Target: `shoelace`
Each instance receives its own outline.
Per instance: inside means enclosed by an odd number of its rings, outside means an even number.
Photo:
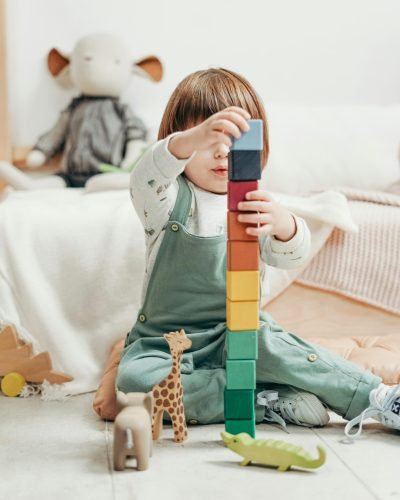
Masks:
[[[380,417],[379,420],[383,423],[389,426],[393,426],[394,420],[394,411],[393,409],[397,404],[396,411],[400,421],[400,386],[398,385],[389,390],[385,398],[381,401],[377,400],[378,390],[373,390],[370,395],[370,406],[366,409],[358,416],[349,421],[346,426],[344,431],[346,436],[347,437],[352,439],[357,438],[361,435],[364,421],[365,419],[370,418]],[[350,431],[358,424],[359,426],[358,431],[354,433]]]
[[[279,396],[277,391],[270,390],[266,390],[257,394],[257,404],[265,406],[265,411],[264,420],[271,422],[276,423],[284,428],[284,430],[287,430],[286,421],[299,425],[306,426],[304,423],[299,421],[295,416],[292,403],[288,403],[283,400],[279,400]]]

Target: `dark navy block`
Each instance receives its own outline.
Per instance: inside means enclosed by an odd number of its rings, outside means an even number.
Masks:
[[[253,119],[248,121],[250,128],[249,132],[242,133],[241,138],[233,140],[232,150],[263,150],[263,123],[261,119]]]
[[[229,153],[228,158],[228,178],[232,181],[248,181],[259,180],[261,177],[261,151],[258,150],[254,151],[244,151],[234,150]]]

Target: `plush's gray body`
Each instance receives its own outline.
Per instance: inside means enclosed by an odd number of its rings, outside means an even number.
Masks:
[[[98,166],[103,163],[119,166],[124,158],[126,143],[132,140],[146,140],[146,131],[144,125],[140,119],[134,116],[127,105],[121,103],[117,98],[96,96],[81,96],[74,99],[66,109],[62,112],[58,121],[52,129],[40,137],[34,148],[41,151],[49,158],[62,151],[63,155],[60,174],[69,186],[76,187],[82,187],[91,176],[99,173]]]

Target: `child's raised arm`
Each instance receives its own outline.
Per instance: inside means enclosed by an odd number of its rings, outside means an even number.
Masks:
[[[241,108],[232,106],[214,114],[200,124],[196,125],[173,137],[169,145],[170,152],[177,158],[181,159],[190,157],[196,151],[210,148],[217,143],[224,148],[227,154],[232,144],[231,136],[239,138],[241,133],[249,130],[249,126],[247,122],[251,115],[245,110]]]
[[[147,243],[151,245],[157,238],[165,226],[171,213],[176,200],[178,188],[176,179],[183,171],[197,151],[208,149],[214,145],[227,153],[232,143],[231,136],[240,137],[241,133],[250,129],[247,121],[250,117],[248,112],[238,107],[229,107],[186,130],[172,135],[154,145],[141,159],[132,172],[130,191],[132,201],[145,230]]]

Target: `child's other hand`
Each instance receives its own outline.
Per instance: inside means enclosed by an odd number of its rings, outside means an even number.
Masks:
[[[169,150],[176,158],[181,159],[188,158],[197,150],[207,149],[217,145],[222,155],[227,155],[232,144],[231,135],[235,138],[239,138],[243,132],[249,131],[249,126],[247,122],[250,118],[250,114],[242,108],[231,106],[211,116],[201,123],[173,137],[170,141],[168,146]]]
[[[250,226],[246,228],[247,234],[255,236],[266,234],[272,235],[277,239],[281,241],[289,241],[296,233],[297,229],[295,220],[291,213],[277,202],[264,190],[257,190],[246,193],[246,197],[247,201],[242,202],[238,204],[238,210],[245,212],[257,212],[255,213],[242,213],[238,215],[238,220],[243,223],[256,224],[259,227]]]

